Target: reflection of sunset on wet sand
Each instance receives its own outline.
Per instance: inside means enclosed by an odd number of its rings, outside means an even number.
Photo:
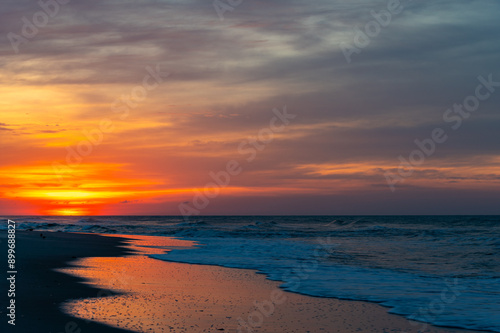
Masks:
[[[111,258],[88,258],[78,261],[79,267],[60,270],[68,273],[86,278],[96,287],[123,292],[119,295],[102,292],[95,296],[108,296],[70,301],[63,305],[63,311],[77,317],[139,332],[336,332],[348,333],[381,331],[385,328],[399,328],[403,331],[416,333],[418,329],[407,320],[398,316],[387,314],[386,309],[374,304],[359,302],[347,302],[334,299],[316,298],[285,292],[278,288],[280,283],[267,280],[253,271],[212,266],[165,262],[149,258],[146,254],[163,253],[166,248],[188,247],[194,243],[170,238],[144,236],[129,236],[134,239],[132,248],[139,251],[137,255]],[[458,331],[431,327],[428,332],[449,333]]]
[[[147,332],[320,333],[424,332],[451,333],[486,331],[500,333],[498,286],[500,227],[500,19],[500,1],[434,0],[312,0],[136,0],[4,0],[0,8],[0,225],[0,246],[10,246],[3,258],[19,264],[15,295],[17,323],[0,321],[0,333],[143,333]],[[14,277],[0,279],[0,290],[9,290]],[[5,317],[6,307],[0,304],[0,317]]]

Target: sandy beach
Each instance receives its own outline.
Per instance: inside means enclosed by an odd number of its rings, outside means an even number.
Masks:
[[[64,314],[59,310],[60,304],[66,300],[87,297],[95,297],[101,290],[84,284],[81,278],[53,271],[57,268],[66,267],[77,258],[94,256],[111,257],[123,255],[127,253],[125,249],[118,247],[123,243],[123,239],[103,237],[98,235],[89,235],[65,233],[43,233],[43,239],[40,232],[30,232],[18,231],[16,235],[16,261],[17,265],[16,298],[16,316],[15,327],[7,323],[6,311],[7,297],[2,297],[3,302],[0,312],[2,319],[0,326],[0,332],[39,333],[67,333],[90,332],[99,333],[103,332],[122,333],[127,331],[113,328],[97,323],[74,318]],[[6,232],[2,232],[0,237],[2,249],[7,251],[6,242]],[[1,279],[2,296],[8,287],[5,279]]]
[[[166,262],[149,258],[147,254],[160,253],[170,246],[189,246],[191,243],[163,237],[130,236],[131,241],[120,237],[105,237],[97,235],[60,233],[45,233],[43,239],[38,232],[18,232],[19,277],[17,283],[19,290],[17,297],[16,326],[7,325],[7,319],[2,322],[2,332],[47,332],[52,333],[83,332],[340,332],[417,332],[424,327],[421,323],[410,323],[406,318],[387,313],[387,309],[376,304],[363,302],[311,297],[285,292],[279,289],[279,282],[270,281],[253,271],[212,266]],[[446,333],[474,331],[432,327],[428,324],[424,332]]]
[[[500,1],[334,0],[305,1],[285,0],[143,0],[137,1],[3,0],[0,7],[0,95],[0,269],[0,333],[308,333],[500,333],[500,42]]]

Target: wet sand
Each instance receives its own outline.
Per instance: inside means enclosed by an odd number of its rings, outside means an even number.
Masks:
[[[94,285],[120,291],[124,294],[103,298],[86,299],[64,303],[64,311],[75,316],[93,320],[112,326],[140,332],[324,332],[348,333],[353,332],[416,332],[420,331],[442,333],[474,332],[465,330],[432,327],[421,323],[410,323],[406,318],[387,313],[388,309],[373,303],[311,297],[282,291],[279,287],[279,282],[270,281],[254,271],[202,265],[194,265],[161,261],[149,258],[146,254],[161,253],[170,246],[188,246],[192,243],[162,237],[130,236],[137,239],[132,244],[165,247],[162,249],[132,246],[139,254],[117,258],[89,258],[78,261],[81,266],[63,271],[86,278]]]
[[[106,326],[99,323],[87,321],[69,316],[60,311],[60,304],[69,299],[95,297],[98,293],[109,292],[84,284],[81,278],[54,271],[54,269],[67,266],[78,258],[97,256],[104,257],[113,257],[125,255],[127,251],[123,248],[117,247],[123,244],[124,239],[104,237],[97,235],[58,233],[43,233],[45,238],[40,237],[40,232],[26,232],[16,231],[16,267],[18,271],[16,285],[16,326],[7,323],[7,305],[9,301],[7,294],[8,287],[6,277],[7,265],[7,232],[0,232],[0,243],[3,277],[0,281],[2,303],[0,307],[0,332],[37,333],[126,333],[127,331]]]

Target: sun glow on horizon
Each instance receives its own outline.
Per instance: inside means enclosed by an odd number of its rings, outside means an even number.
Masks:
[[[84,216],[93,215],[92,213],[91,215],[91,210],[86,208],[63,208],[61,209],[55,209],[47,211],[46,215],[59,216]]]
[[[374,49],[348,55],[334,45],[341,42],[353,44],[352,23],[367,23],[366,8],[349,1],[320,1],[312,12],[309,2],[277,2],[270,6],[254,6],[236,14],[226,13],[226,22],[221,23],[212,7],[198,1],[168,6],[162,1],[130,2],[125,7],[98,0],[64,10],[26,43],[1,43],[2,65],[0,69],[0,214],[5,215],[176,215],[192,212],[199,215],[252,214],[405,213],[498,212],[500,192],[500,153],[497,145],[500,120],[499,76],[492,70],[498,67],[497,32],[500,3],[485,7],[458,1],[445,8],[422,2],[402,15],[414,18],[395,22],[396,29],[387,30]],[[26,2],[12,1],[2,7],[7,18],[0,29],[24,34],[18,20],[41,10],[37,1]],[[410,39],[416,43],[411,52],[393,53]],[[435,130],[443,130],[442,141],[434,139]],[[459,23],[462,29],[447,29],[450,22]],[[459,44],[463,56],[453,56]]]

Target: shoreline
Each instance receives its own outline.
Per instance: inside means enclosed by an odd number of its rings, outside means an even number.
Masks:
[[[188,246],[189,242],[161,236],[157,242],[151,242],[155,236],[115,235],[104,235],[73,233],[44,233],[46,239],[39,236],[40,232],[18,231],[19,288],[25,290],[17,296],[19,304],[15,329],[9,326],[4,332],[26,332],[36,327],[39,332],[60,333],[111,332],[122,333],[155,328],[154,332],[164,332],[163,327],[167,327],[169,332],[337,332],[416,332],[424,326],[420,323],[411,325],[409,320],[402,316],[388,313],[389,309],[376,303],[309,296],[297,293],[286,292],[279,288],[280,282],[269,280],[263,275],[251,270],[170,262],[151,258],[146,254],[165,253],[165,249],[156,249],[146,246]],[[428,324],[426,332],[442,333],[479,332],[457,328],[436,327]],[[72,310],[91,321],[66,314]],[[0,326],[8,324],[5,319]]]
[[[113,257],[127,255],[130,251],[122,248],[126,240],[98,235],[71,233],[43,232],[44,239],[40,236],[41,232],[31,231],[16,231],[16,265],[18,270],[16,285],[16,315],[15,326],[8,324],[6,313],[6,297],[1,297],[4,301],[0,309],[1,320],[0,327],[0,332],[78,333],[80,328],[81,333],[87,332],[100,333],[132,333],[125,330],[113,328],[99,323],[91,322],[69,316],[60,311],[60,304],[69,299],[96,297],[102,290],[87,285],[83,279],[55,271],[55,269],[72,266],[72,262],[80,258],[93,257]],[[2,257],[6,259],[7,249],[6,245],[7,231],[0,233]],[[0,285],[2,292],[8,290],[6,280],[2,279]],[[7,260],[2,260],[4,268]],[[106,289],[105,293],[112,293]]]

